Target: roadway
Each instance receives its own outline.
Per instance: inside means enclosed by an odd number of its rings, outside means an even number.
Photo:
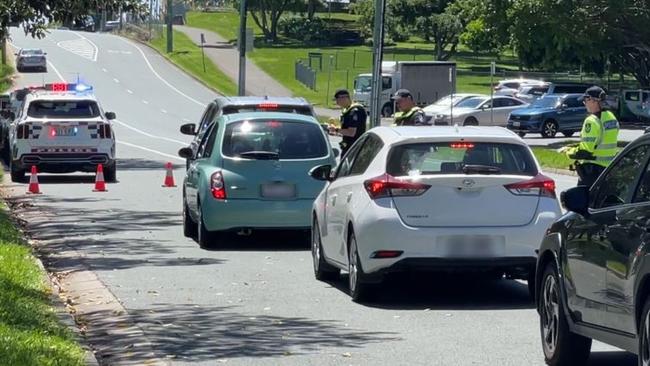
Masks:
[[[6,195],[39,252],[46,253],[46,265],[55,273],[70,307],[78,314],[82,329],[96,348],[99,361],[106,364],[240,365],[543,365],[537,315],[524,283],[513,281],[485,281],[473,277],[409,276],[388,283],[375,303],[359,305],[349,300],[345,278],[333,283],[317,282],[313,277],[311,257],[303,238],[292,235],[256,235],[246,238],[230,237],[225,249],[207,252],[181,234],[181,183],[185,164],[175,153],[191,139],[178,133],[179,124],[199,120],[204,106],[215,94],[175,68],[150,49],[113,35],[55,31],[42,40],[34,40],[14,31],[12,41],[18,47],[41,47],[48,53],[49,67],[48,74],[22,74],[17,83],[24,85],[79,79],[93,85],[106,111],[116,111],[115,131],[118,141],[118,183],[108,185],[108,193],[92,193],[93,175],[40,176],[42,196],[25,196],[26,185],[7,183]],[[596,342],[590,365],[636,365],[636,357]],[[174,162],[177,188],[162,188],[165,162]],[[560,190],[576,184],[573,177],[555,176]]]

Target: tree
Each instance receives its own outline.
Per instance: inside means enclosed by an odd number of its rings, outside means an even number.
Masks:
[[[476,52],[480,52],[497,50],[499,46],[496,38],[492,36],[492,31],[487,27],[485,18],[481,17],[468,23],[460,37],[460,41],[470,49]]]
[[[366,39],[372,37],[374,24],[374,0],[360,0],[351,5],[351,12],[360,16],[357,22],[362,37]],[[400,24],[398,19],[394,16],[389,6],[388,5],[385,14],[385,32],[388,38],[393,41],[406,41],[409,37],[410,29],[402,24]],[[389,4],[395,0],[387,0]]]
[[[254,21],[262,30],[266,39],[273,43],[277,41],[278,27],[278,23],[283,13],[286,11],[298,8],[301,4],[299,0],[247,0],[248,8]],[[302,2],[303,10],[304,8],[304,2]]]

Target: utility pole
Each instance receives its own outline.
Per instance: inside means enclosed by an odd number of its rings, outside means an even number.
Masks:
[[[384,19],[386,0],[374,0],[375,15],[373,37],[373,46],[374,50],[373,57],[373,70],[371,86],[370,115],[370,122],[372,127],[380,126],[381,122],[381,107],[382,79],[382,66],[384,39]]]
[[[167,53],[169,53],[173,52],[173,30],[172,26],[173,16],[173,0],[167,0]]]
[[[241,97],[245,95],[245,85],[246,63],[246,35],[247,7],[246,0],[241,0],[240,7],[240,19],[239,42],[239,70],[238,89],[238,93]]]

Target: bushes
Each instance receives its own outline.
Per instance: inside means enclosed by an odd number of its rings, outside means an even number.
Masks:
[[[363,43],[358,32],[339,27],[333,22],[316,17],[312,19],[305,17],[289,17],[281,19],[278,25],[280,34],[287,38],[298,40],[307,45],[355,45]]]

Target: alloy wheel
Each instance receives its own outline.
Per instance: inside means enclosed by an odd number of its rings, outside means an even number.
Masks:
[[[641,359],[641,364],[644,366],[650,366],[650,312],[647,312],[643,321],[643,328],[641,332],[641,347],[639,356]]]
[[[550,275],[545,278],[542,294],[542,310],[541,308],[542,336],[543,344],[547,354],[554,354],[556,350],[558,340],[560,316],[559,297],[557,282],[553,275]]]
[[[314,268],[316,272],[319,270],[321,253],[320,252],[320,240],[319,229],[316,222],[315,221],[313,225],[314,229],[312,231],[312,256],[313,260]]]
[[[544,124],[544,135],[550,137],[554,137],[557,133],[557,128],[554,122],[548,122]]]
[[[356,240],[353,235],[350,239],[351,243],[350,245],[349,264],[349,284],[350,292],[354,293],[356,290],[358,279],[358,269],[357,264],[358,262],[357,257]]]

